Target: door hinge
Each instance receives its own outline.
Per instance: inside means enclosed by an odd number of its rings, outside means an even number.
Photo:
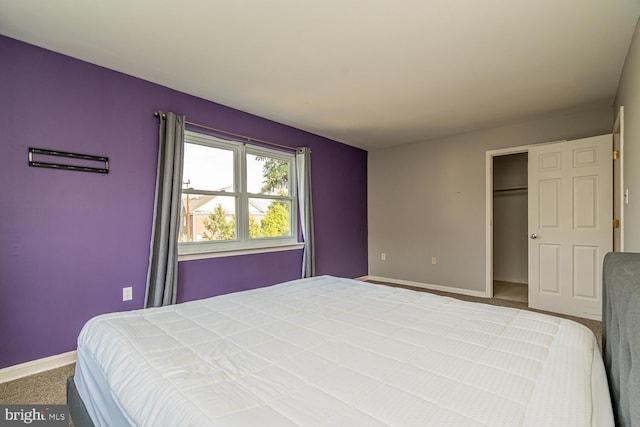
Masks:
[[[613,228],[616,229],[620,227],[620,220],[618,219],[614,219],[613,222]]]
[[[620,154],[618,150],[614,150],[613,153],[613,160],[617,160],[619,158]]]

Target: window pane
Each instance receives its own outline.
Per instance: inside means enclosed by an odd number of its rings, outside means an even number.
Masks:
[[[235,240],[237,235],[236,197],[189,194],[182,194],[182,200],[179,237],[179,242],[221,241],[228,240]]]
[[[227,191],[231,192],[235,191],[234,186],[234,155],[233,151],[194,144],[184,143],[184,153],[183,188],[191,188],[200,190],[215,191]]]
[[[261,156],[251,154],[247,154],[247,192],[255,194],[278,195],[289,195],[289,161],[280,159]]]
[[[265,238],[274,237],[291,236],[290,223],[291,225],[291,202],[287,200],[264,199],[252,198],[249,201],[249,234],[251,238]]]

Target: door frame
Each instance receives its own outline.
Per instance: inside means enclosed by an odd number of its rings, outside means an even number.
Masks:
[[[568,141],[563,139],[554,141],[505,148],[501,149],[489,150],[485,152],[485,205],[486,209],[485,220],[486,240],[485,251],[486,255],[485,274],[485,297],[489,298],[493,298],[493,158],[495,157],[513,154],[528,153],[531,147],[543,144],[550,144]]]
[[[618,174],[615,173],[615,164],[613,177],[614,193],[618,193],[619,197],[619,204],[618,208],[619,212],[619,218],[616,218],[620,221],[619,248],[619,252],[624,252],[624,229],[625,225],[624,214],[626,201],[625,200],[624,175],[624,106],[620,106],[615,120],[612,132],[613,140],[613,150],[617,150],[619,152],[619,156],[617,160],[619,164]],[[620,136],[616,144],[615,134],[619,133]],[[615,230],[614,233],[614,242],[613,247],[615,251]],[[615,205],[614,207],[614,216],[615,214]]]

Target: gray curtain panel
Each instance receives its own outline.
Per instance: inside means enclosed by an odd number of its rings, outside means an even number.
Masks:
[[[153,223],[145,299],[145,308],[175,304],[177,292],[177,263],[179,220],[181,205],[180,199],[181,195],[185,122],[185,116],[178,116],[173,113],[160,114],[159,145]]]
[[[299,212],[301,223],[302,234],[305,244],[303,253],[302,278],[311,277],[315,276],[315,255],[312,202],[311,181],[311,151],[308,147],[297,148],[296,159],[297,183]]]

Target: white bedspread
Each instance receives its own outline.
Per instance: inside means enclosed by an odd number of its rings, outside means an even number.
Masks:
[[[592,331],[574,322],[527,311],[466,302],[425,293],[325,276],[167,307],[109,314],[96,317],[85,325],[78,338],[77,387],[96,425],[183,426],[515,426],[613,426],[604,369]]]

